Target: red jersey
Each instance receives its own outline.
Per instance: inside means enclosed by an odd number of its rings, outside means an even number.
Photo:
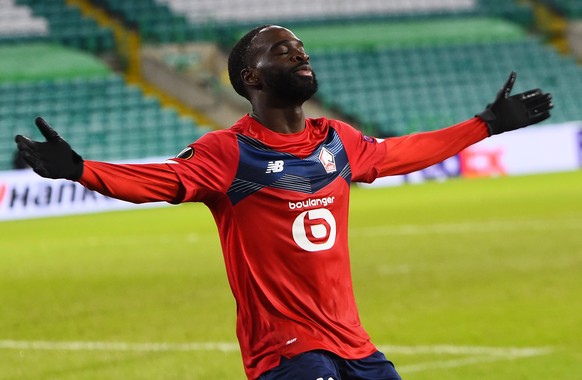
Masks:
[[[204,202],[211,210],[218,227],[229,282],[237,304],[237,334],[248,379],[256,379],[264,372],[278,365],[281,356],[289,357],[314,349],[328,350],[344,358],[359,359],[374,353],[376,349],[360,322],[352,288],[348,247],[348,221],[349,191],[351,182],[370,182],[380,176],[408,173],[438,163],[488,135],[485,123],[476,118],[443,130],[381,140],[366,137],[348,124],[323,118],[306,120],[306,128],[298,134],[278,134],[263,126],[247,115],[229,129],[206,134],[177,157],[163,164],[117,165],[86,161],[81,183],[104,194],[135,202],[162,200],[173,202]]]

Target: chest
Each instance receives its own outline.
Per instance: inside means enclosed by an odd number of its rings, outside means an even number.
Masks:
[[[266,188],[278,189],[308,194],[314,194],[332,183],[336,178],[341,177],[349,184],[351,180],[351,170],[346,152],[340,138],[334,130],[330,130],[325,140],[315,147],[307,157],[300,158],[290,153],[278,151],[267,146],[260,141],[241,134],[237,136],[239,153],[238,167],[235,176],[227,193],[233,204]]]

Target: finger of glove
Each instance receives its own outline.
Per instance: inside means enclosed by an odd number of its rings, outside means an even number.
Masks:
[[[552,109],[554,105],[553,104],[552,102],[544,102],[544,103],[536,105],[535,107],[529,109],[532,109],[534,113],[546,112]]]
[[[60,137],[56,131],[41,117],[37,117],[35,120],[35,123],[39,130],[46,139],[48,141],[57,140],[55,139],[61,138]]]
[[[546,103],[550,103],[552,99],[552,98],[551,94],[545,93],[547,94],[541,94],[524,99],[524,103],[528,106],[532,105],[536,105]]]
[[[535,120],[541,115],[543,115],[548,114],[548,118],[549,116],[549,111],[553,108],[553,104],[545,104],[545,105],[535,108],[528,110],[528,117],[533,120]]]
[[[27,163],[27,164],[33,168],[37,167],[41,165],[41,162],[37,155],[31,152],[27,151],[21,151],[21,156]]]
[[[525,107],[531,112],[536,113],[548,111],[554,107],[554,105],[552,102],[552,98],[550,94],[546,94],[536,98],[530,99],[525,103]]]
[[[497,95],[496,100],[500,100],[503,99],[508,98],[516,79],[516,75],[517,75],[515,71],[512,71],[509,76],[502,88],[499,91]]]
[[[44,177],[46,177],[48,174],[43,162],[40,158],[38,154],[38,149],[35,147],[39,144],[21,135],[17,135],[15,139],[17,142],[17,147],[20,152],[20,154],[23,159],[35,172]]]
[[[17,149],[21,151],[31,151],[35,150],[35,147],[36,143],[28,138],[24,136],[20,135],[15,136],[15,141],[17,145]]]
[[[48,178],[54,178],[52,177],[51,177],[48,170],[42,165],[36,166],[31,166],[34,172],[43,177]]]
[[[47,178],[51,178],[49,172],[40,158],[33,153],[25,151],[21,152],[21,156],[28,165],[32,168],[34,172],[43,177]]]
[[[547,119],[550,117],[550,113],[548,112],[544,112],[540,113],[531,118],[532,122],[532,124],[538,123]]]
[[[532,89],[525,92],[520,93],[512,96],[512,98],[517,98],[523,101],[527,101],[541,96],[543,95],[543,92],[539,89]]]

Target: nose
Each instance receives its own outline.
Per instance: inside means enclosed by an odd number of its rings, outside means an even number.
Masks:
[[[292,57],[293,61],[296,62],[305,62],[309,61],[310,57],[305,52],[297,51]]]

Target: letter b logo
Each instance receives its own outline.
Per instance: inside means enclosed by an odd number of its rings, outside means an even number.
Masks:
[[[330,249],[334,245],[336,237],[336,223],[332,213],[328,209],[321,208],[302,212],[297,216],[292,227],[292,232],[294,240],[299,247],[310,252],[315,252]],[[321,218],[326,223],[307,223]],[[316,241],[311,241],[307,234],[308,228],[311,235]],[[321,241],[318,240],[325,239]]]

